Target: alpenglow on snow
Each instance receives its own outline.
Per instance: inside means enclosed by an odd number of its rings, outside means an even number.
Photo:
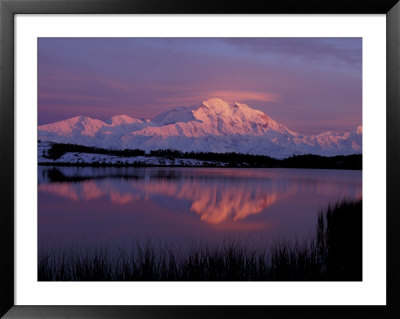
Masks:
[[[150,120],[137,119],[124,115],[113,116],[110,120],[104,121],[82,116],[78,116],[65,120],[38,126],[38,140],[62,143],[68,143],[112,149],[141,149],[146,151],[164,149],[171,149],[186,152],[214,152],[218,153],[233,152],[258,155],[265,155],[277,158],[284,158],[296,155],[311,154],[328,156],[358,154],[362,154],[362,127],[360,126],[350,132],[340,133],[327,132],[316,135],[304,135],[293,131],[282,124],[278,123],[261,111],[252,108],[247,105],[239,103],[230,104],[218,98],[214,98],[202,102],[200,105],[188,107],[178,107],[165,112]]]

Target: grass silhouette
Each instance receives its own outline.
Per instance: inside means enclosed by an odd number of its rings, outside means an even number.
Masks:
[[[176,251],[170,247],[149,243],[133,245],[130,252],[112,253],[108,248],[99,248],[91,250],[83,250],[71,249],[41,252],[39,256],[38,269],[38,281],[45,281],[358,281],[362,280],[362,201],[344,200],[328,207],[319,213],[314,236],[310,240],[298,241],[279,241],[264,249],[254,249],[244,242],[230,241],[220,245],[198,244],[193,243],[184,251]]]

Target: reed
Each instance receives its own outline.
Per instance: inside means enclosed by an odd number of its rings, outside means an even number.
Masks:
[[[143,244],[135,243],[129,252],[121,251],[117,253],[106,247],[91,249],[74,249],[41,251],[38,264],[38,281],[45,281],[340,281],[362,281],[362,201],[345,200],[338,203],[330,205],[319,213],[314,236],[309,240],[277,241],[271,246],[264,249],[255,249],[246,243],[238,241],[228,241],[220,245],[202,244],[191,243],[184,251],[163,245],[150,242]]]

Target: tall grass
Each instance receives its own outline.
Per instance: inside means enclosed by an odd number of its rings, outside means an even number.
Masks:
[[[256,249],[243,242],[230,241],[220,245],[193,244],[183,251],[163,245],[156,245],[151,243],[134,245],[129,253],[124,251],[116,253],[106,248],[98,248],[89,251],[74,249],[41,252],[39,256],[38,277],[39,281],[262,281],[266,280],[273,281],[338,281],[362,281],[362,202],[346,200],[328,207],[319,213],[313,238],[302,241],[280,241],[265,249]]]
[[[270,254],[269,271],[270,280],[322,280],[335,281],[339,280],[348,281],[358,281],[362,280],[362,200],[358,201],[343,201],[327,207],[327,209],[319,213],[314,237],[310,241],[275,243]]]

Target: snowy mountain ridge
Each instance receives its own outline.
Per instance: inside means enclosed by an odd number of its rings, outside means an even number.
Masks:
[[[233,152],[260,155],[266,155],[277,158],[284,158],[294,155],[311,154],[328,156],[358,154],[362,153],[362,126],[357,127],[353,132],[339,133],[327,132],[316,135],[303,135],[293,131],[284,125],[275,121],[264,113],[241,103],[230,104],[218,98],[214,98],[202,102],[200,105],[191,107],[178,107],[167,111],[157,116],[152,120],[146,120],[133,118],[126,115],[117,115],[106,121],[81,116],[77,116],[66,120],[38,126],[38,140],[62,143],[68,143],[116,149],[135,148],[147,151],[161,149],[173,149],[188,152],[214,152],[218,153]]]

